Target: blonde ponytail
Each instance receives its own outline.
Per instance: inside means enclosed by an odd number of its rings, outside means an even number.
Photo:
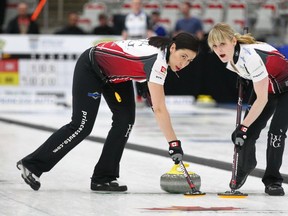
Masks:
[[[257,43],[256,39],[249,33],[241,35],[241,34],[234,31],[228,24],[224,23],[218,23],[211,29],[208,35],[208,44],[211,50],[215,43],[220,43],[226,40],[227,39],[233,41],[231,40],[235,37],[240,44],[252,44]]]
[[[235,36],[237,40],[240,44],[253,44],[257,43],[256,39],[250,34],[252,33],[247,33],[242,35],[239,33],[235,33]]]

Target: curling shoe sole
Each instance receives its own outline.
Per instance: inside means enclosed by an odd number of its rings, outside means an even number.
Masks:
[[[39,190],[40,186],[41,186],[39,178],[36,176],[31,172],[23,165],[22,160],[21,160],[17,162],[16,167],[22,172],[21,175],[24,180],[32,189],[36,191]]]
[[[91,189],[92,191],[103,192],[126,192],[128,189],[126,185],[119,185],[119,183],[115,180],[110,182],[101,184],[97,183],[95,183],[91,181]]]
[[[271,196],[284,196],[285,194],[283,187],[282,188],[281,184],[275,183],[273,183],[265,187],[265,193]]]

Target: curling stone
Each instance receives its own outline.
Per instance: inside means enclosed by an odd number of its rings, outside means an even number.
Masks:
[[[216,106],[216,101],[209,95],[200,95],[197,97],[196,104],[197,106],[202,107],[212,107]]]
[[[191,191],[191,190],[183,173],[179,165],[178,163],[178,165],[174,165],[170,171],[162,175],[160,179],[160,183],[161,189],[169,193],[185,193]],[[188,171],[189,174],[197,190],[200,190],[201,184],[201,180],[200,176],[193,172]],[[185,167],[189,167],[189,164],[184,164]]]

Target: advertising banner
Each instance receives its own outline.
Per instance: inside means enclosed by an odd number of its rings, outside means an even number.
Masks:
[[[91,35],[87,36],[41,35],[12,35],[0,34],[0,104],[14,104],[65,103],[71,99],[71,90],[74,66],[80,54],[88,48],[104,41],[111,41],[121,39],[121,36],[95,36]]]

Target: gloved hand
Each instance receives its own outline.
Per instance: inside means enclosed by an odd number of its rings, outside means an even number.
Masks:
[[[234,144],[240,146],[240,147],[244,145],[246,138],[247,140],[247,135],[248,127],[245,126],[240,124],[241,125],[238,125],[236,129],[234,131],[231,136],[231,138]]]
[[[179,164],[180,160],[181,161],[183,157],[183,151],[181,147],[181,141],[179,140],[173,140],[175,141],[170,141],[169,144],[169,154],[174,162],[176,163],[174,164]]]
[[[249,87],[249,86],[251,82],[251,81],[246,79],[239,76],[238,75],[237,81],[238,82],[237,85],[238,88],[238,83],[241,83],[242,87],[243,85],[244,90]]]
[[[137,92],[139,96],[140,94],[143,98],[147,98],[148,95],[150,95],[148,87],[148,85],[147,81],[143,82],[139,82],[137,86]]]
[[[136,90],[137,88],[137,94],[142,96],[145,100],[146,98],[147,105],[151,107],[153,111],[153,106],[150,93],[149,90],[147,81],[143,82],[138,83]]]

